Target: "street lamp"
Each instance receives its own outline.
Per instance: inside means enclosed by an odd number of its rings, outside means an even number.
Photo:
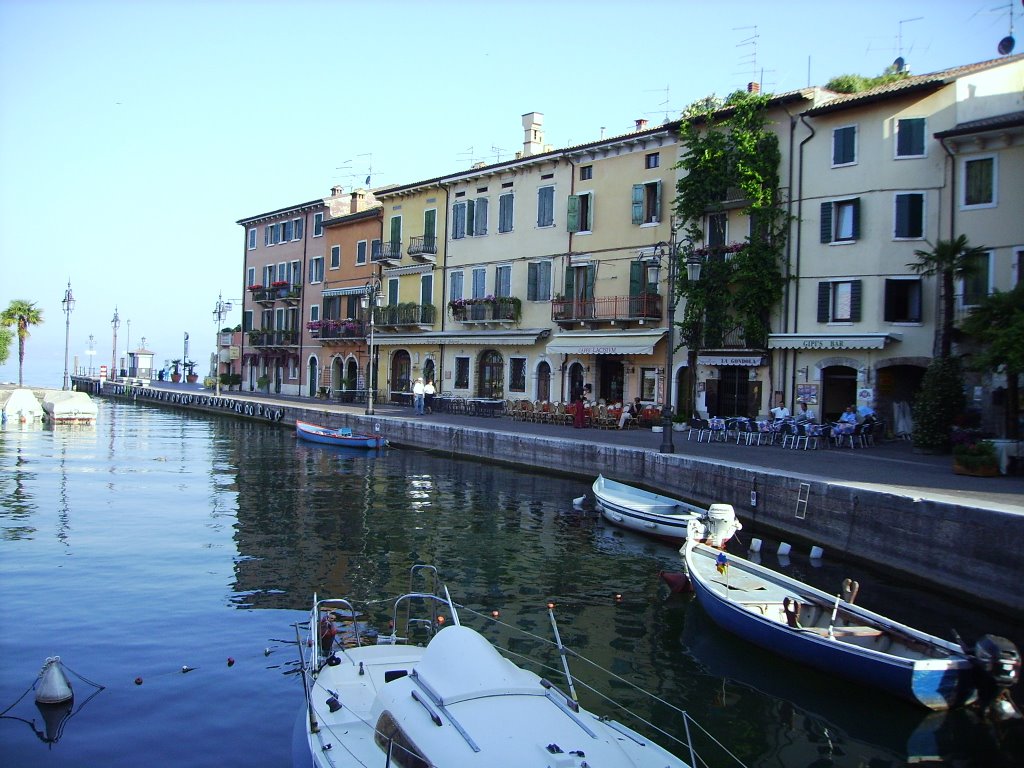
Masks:
[[[93,372],[93,363],[96,352],[94,334],[89,334],[89,343],[87,353],[89,357],[88,375],[91,379]]]
[[[216,395],[218,398],[221,394],[220,369],[220,329],[225,318],[232,308],[232,303],[223,301],[222,291],[218,293],[218,298],[213,311],[213,319],[217,328],[217,340],[215,346],[215,351],[217,363],[215,371],[216,389]]]
[[[117,332],[120,325],[120,321],[116,306],[115,307],[115,311],[111,323],[113,334],[112,360],[110,376],[112,381],[117,379]]]
[[[130,346],[130,317],[126,322],[126,363],[128,371],[128,375],[132,377],[131,363],[131,359],[130,355],[131,351]]]
[[[66,329],[65,350],[63,390],[69,390],[69,385],[68,359],[69,349],[70,315],[74,308],[75,302],[72,291],[70,279],[61,305],[66,316]]]
[[[370,322],[369,345],[369,364],[368,368],[369,378],[367,386],[368,394],[367,407],[365,411],[366,415],[374,415],[373,396],[375,381],[374,336],[375,320],[374,308],[382,306],[382,284],[380,279],[375,276],[364,285],[364,293],[361,299],[362,308],[369,311]]]

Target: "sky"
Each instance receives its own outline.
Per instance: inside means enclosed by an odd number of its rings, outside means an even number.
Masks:
[[[915,75],[999,57],[997,45],[1013,26],[1024,36],[1024,8],[1019,0],[757,0],[474,0],[378,0],[367,2],[312,0],[0,0],[0,310],[16,299],[35,302],[44,315],[26,343],[24,379],[29,386],[61,387],[67,332],[70,367],[109,364],[113,355],[112,316],[119,313],[118,356],[145,343],[158,365],[183,355],[185,333],[189,334],[189,356],[205,374],[219,327],[240,322],[245,234],[237,219],[328,196],[331,187],[408,183],[466,169],[475,162],[509,160],[522,144],[521,114],[534,111],[544,114],[545,142],[557,148],[629,132],[641,117],[656,125],[707,94],[725,95],[755,80],[774,93],[825,83],[838,74],[878,75],[901,54]],[[0,371],[0,382],[18,380],[17,342]],[[212,317],[219,296],[236,304],[222,324]],[[61,307],[69,280],[76,302],[69,319]]]

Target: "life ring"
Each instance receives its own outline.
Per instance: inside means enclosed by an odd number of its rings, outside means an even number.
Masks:
[[[245,410],[245,414],[248,416],[252,416],[254,412],[254,408],[251,404],[247,404]]]
[[[277,410],[276,415],[275,413],[275,418],[277,421],[281,421],[283,417],[283,410]]]
[[[256,413],[259,417],[264,415],[264,411],[263,406],[262,404],[257,404],[256,409]]]

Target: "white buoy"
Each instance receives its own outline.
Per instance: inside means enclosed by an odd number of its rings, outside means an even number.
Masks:
[[[749,551],[755,553],[760,552],[762,544],[762,540],[758,538],[752,538],[750,544]]]
[[[779,555],[784,556],[789,554],[791,550],[791,545],[785,542],[781,542],[779,545],[778,552]]]
[[[821,559],[823,555],[823,549],[818,546],[812,546],[810,553],[810,559]]]
[[[40,682],[35,695],[37,704],[58,704],[73,698],[73,693],[69,682],[61,664],[59,656],[47,658],[43,668],[40,673]]]
[[[573,505],[574,509],[582,509],[585,502],[586,498],[585,496],[581,496],[573,499]]]

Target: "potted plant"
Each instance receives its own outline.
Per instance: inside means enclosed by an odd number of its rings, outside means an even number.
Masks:
[[[264,374],[257,379],[256,383],[256,387],[258,391],[265,392],[269,392],[269,386],[270,380],[268,376]]]
[[[197,383],[198,376],[195,372],[195,361],[188,360],[184,360],[182,364],[186,372],[186,383]]]
[[[991,477],[999,474],[998,459],[994,444],[991,440],[981,439],[978,430],[954,429],[952,435],[953,469],[955,474],[985,477]]]
[[[682,412],[677,412],[672,419],[672,430],[676,432],[681,432],[687,430],[688,421],[685,417]]]
[[[181,380],[181,375],[180,368],[182,364],[182,359],[176,359],[171,361],[172,370],[171,373],[171,381],[174,383],[179,383]]]

